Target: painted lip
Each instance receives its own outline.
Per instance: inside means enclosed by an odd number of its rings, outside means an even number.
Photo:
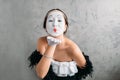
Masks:
[[[57,29],[55,28],[52,30],[55,32],[57,32]]]

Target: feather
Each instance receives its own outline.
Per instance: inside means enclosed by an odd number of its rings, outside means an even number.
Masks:
[[[33,68],[37,63],[38,65],[38,63],[40,60],[42,56],[43,55],[39,54],[41,53],[36,50],[32,52],[32,53],[28,58],[28,59],[30,62],[29,67]]]
[[[92,63],[89,58],[89,56],[84,54],[84,51],[83,54],[86,60],[86,64],[84,68],[79,68],[77,65],[78,70],[78,74],[77,72],[74,76],[60,77],[56,76],[57,75],[53,72],[52,67],[51,65],[50,68],[47,74],[43,80],[81,80],[82,78],[85,79],[88,75],[92,77],[93,67]],[[38,65],[38,63],[40,60],[42,56],[40,53],[41,52],[39,52],[36,50],[32,52],[32,53],[28,58],[28,59],[30,62],[29,67],[31,67],[31,70],[37,63]]]
[[[86,60],[86,64],[84,68],[79,68],[78,66],[78,73],[76,75],[78,79],[78,80],[82,78],[85,79],[88,75],[92,77],[93,67],[92,63],[89,58],[89,56],[84,54],[84,51],[83,54]]]

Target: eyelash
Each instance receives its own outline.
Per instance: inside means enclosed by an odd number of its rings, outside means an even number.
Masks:
[[[53,22],[53,20],[49,20],[49,22]]]
[[[49,22],[53,22],[53,20],[49,20]],[[62,22],[62,20],[58,20],[58,22]]]
[[[58,20],[58,22],[62,22],[62,20]]]

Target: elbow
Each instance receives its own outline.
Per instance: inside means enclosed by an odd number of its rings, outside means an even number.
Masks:
[[[84,67],[85,67],[86,63],[86,59],[85,59],[81,62],[81,66]]]
[[[84,68],[86,64],[86,60],[84,61],[79,64],[79,66],[80,68]]]
[[[43,79],[46,75],[40,70],[39,71],[37,67],[36,69],[36,73],[39,78]]]
[[[84,67],[85,67],[86,63],[86,61],[82,63],[81,66]]]
[[[37,72],[37,76],[42,79],[44,79],[45,75]]]

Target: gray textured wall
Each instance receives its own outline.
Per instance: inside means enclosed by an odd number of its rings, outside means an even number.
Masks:
[[[94,71],[93,78],[88,77],[87,80],[120,80],[120,0],[0,0],[0,80],[39,80],[36,75],[34,71],[35,70],[30,70],[28,67],[28,63],[27,58],[31,53],[32,51],[36,49],[36,42],[39,37],[46,35],[46,33],[42,27],[44,17],[46,13],[49,9],[55,8],[59,8],[63,10],[67,15],[69,20],[69,24],[70,26],[68,31],[67,36],[78,44],[82,51],[89,55],[94,65]]]

